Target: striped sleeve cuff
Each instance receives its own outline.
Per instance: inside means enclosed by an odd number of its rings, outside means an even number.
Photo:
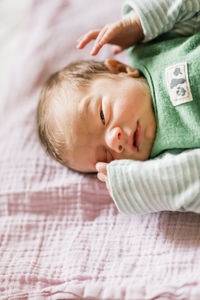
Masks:
[[[185,151],[178,155],[166,154],[161,158],[159,158],[142,162],[130,160],[118,160],[111,162],[108,166],[108,177],[111,194],[119,211],[126,214],[143,214],[160,211],[190,211],[200,213],[200,149]]]
[[[150,0],[127,0],[123,7],[123,16],[128,15],[133,11],[139,16],[143,30],[145,38],[143,41],[146,42],[155,38],[159,35],[166,32],[170,31],[178,20],[181,5],[183,1],[177,1],[171,0],[165,1],[161,0],[161,1],[154,0],[148,1]],[[176,4],[175,6],[174,1]]]

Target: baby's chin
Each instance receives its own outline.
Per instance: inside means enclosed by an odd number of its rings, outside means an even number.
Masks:
[[[123,156],[119,158],[113,160],[123,160],[125,159],[137,161],[145,161],[149,159],[150,155],[146,156],[148,155],[134,156],[136,155],[132,156],[131,155],[129,156]]]

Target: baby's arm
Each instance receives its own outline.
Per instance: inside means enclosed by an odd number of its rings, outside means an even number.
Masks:
[[[146,42],[151,40],[162,34],[170,31],[176,34],[181,35],[189,36],[200,30],[200,22],[198,22],[200,15],[200,1],[193,0],[189,1],[181,0],[150,0],[127,0],[123,8],[124,19],[118,21],[107,25],[102,29],[91,30],[80,38],[77,46],[78,50],[83,48],[92,40],[96,40],[93,48],[91,52],[92,55],[96,55],[104,44],[108,43],[117,45],[118,47],[114,54],[116,54],[136,43],[140,41],[144,41]]]
[[[117,160],[113,161],[107,165],[107,178],[109,185],[110,193],[116,205],[120,211],[126,214],[144,214],[152,212],[165,211],[172,211],[193,212],[200,213],[200,151],[198,148],[193,150],[185,151],[177,155],[169,153],[165,154],[163,157],[143,162],[142,161],[124,160]]]
[[[144,34],[144,38],[143,42],[146,42],[152,40],[160,35],[168,32],[172,32],[177,35],[189,36],[195,33],[200,30],[200,24],[199,20],[200,16],[200,1],[192,0],[188,1],[182,0],[142,0],[126,0],[123,9],[123,15],[127,16],[133,12],[135,12],[139,17]]]
[[[80,49],[84,48],[91,40],[95,40],[93,48],[90,55],[96,55],[103,46],[108,43],[113,44],[118,46],[118,50],[115,51],[115,53],[118,53],[132,45],[140,41],[144,38],[142,27],[139,19],[137,15],[133,12],[127,17],[113,23],[108,24],[102,29],[98,29],[92,30],[87,33],[80,38],[78,43],[77,48]]]

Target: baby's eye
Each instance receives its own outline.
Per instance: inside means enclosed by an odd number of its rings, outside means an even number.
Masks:
[[[104,114],[102,108],[100,111],[100,117],[102,121],[103,125],[105,125],[105,119]]]

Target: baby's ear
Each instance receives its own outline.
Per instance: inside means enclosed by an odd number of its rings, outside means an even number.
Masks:
[[[136,78],[140,77],[140,74],[138,70],[131,67],[118,61],[114,59],[108,59],[104,61],[105,66],[106,66],[111,73],[115,74],[122,73],[126,73],[128,76]]]

